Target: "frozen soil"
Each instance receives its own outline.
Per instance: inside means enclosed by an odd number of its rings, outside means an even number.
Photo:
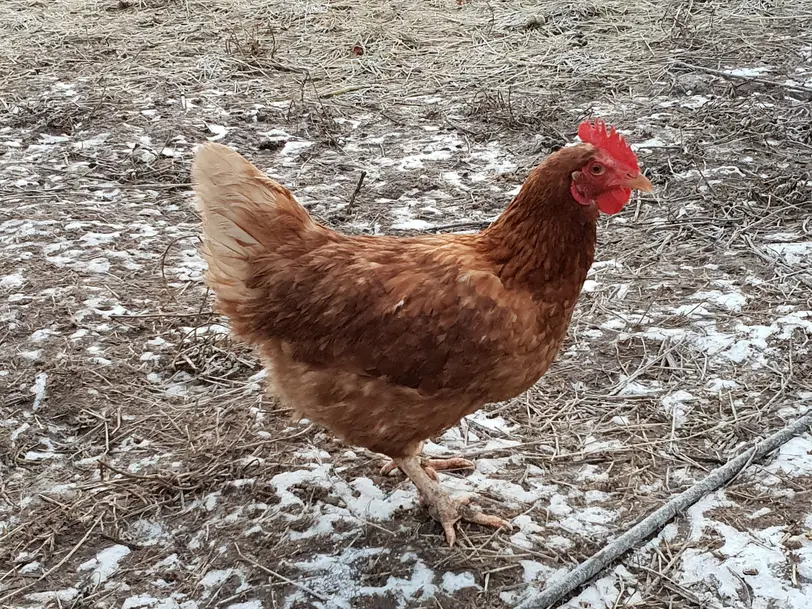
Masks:
[[[803,3],[742,1],[572,2],[221,0],[6,0],[0,25],[0,606],[183,609],[501,607],[583,560],[678,491],[812,405],[810,342],[812,335],[812,119],[812,13]],[[539,158],[572,140],[579,120],[596,114],[617,125],[635,145],[657,192],[601,223],[598,255],[558,362],[533,390],[509,403],[492,405],[430,442],[428,452],[472,457],[477,471],[440,475],[450,489],[476,493],[482,506],[512,520],[514,530],[495,532],[465,525],[453,550],[403,477],[382,477],[379,456],[340,443],[262,393],[262,371],[253,353],[231,340],[202,283],[188,173],[195,145],[208,139],[231,145],[288,187],[317,218],[341,232],[402,234],[478,229],[500,213]],[[812,589],[812,435],[806,432],[693,508],[564,603],[568,608],[661,607],[807,608]]]

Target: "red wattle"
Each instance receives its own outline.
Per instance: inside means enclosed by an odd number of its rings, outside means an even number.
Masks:
[[[596,202],[597,206],[601,212],[611,215],[620,212],[631,197],[631,189],[625,188],[617,188],[603,193],[596,198]]]

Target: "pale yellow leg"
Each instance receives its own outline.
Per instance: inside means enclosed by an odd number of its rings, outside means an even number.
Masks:
[[[469,460],[460,457],[443,459],[435,458],[420,457],[421,465],[426,472],[434,481],[438,480],[436,471],[446,471],[466,469],[475,469],[474,463]],[[381,474],[388,475],[400,468],[395,460],[392,460],[381,468]],[[416,447],[412,447],[414,451],[410,450],[406,454],[411,454],[418,455],[422,452],[424,443],[420,442]]]
[[[462,520],[486,526],[511,528],[510,523],[500,518],[484,514],[469,506],[470,497],[463,497],[455,499],[449,496],[431,476],[423,468],[420,457],[413,456],[394,460],[397,467],[414,483],[428,507],[431,515],[442,524],[449,547],[453,545],[456,539],[455,526],[457,521]]]
[[[445,471],[467,469],[475,469],[474,463],[464,458],[452,458],[442,459],[418,457],[422,467],[430,478],[437,480],[437,471]],[[381,468],[381,474],[388,475],[400,468],[396,461],[392,460]]]

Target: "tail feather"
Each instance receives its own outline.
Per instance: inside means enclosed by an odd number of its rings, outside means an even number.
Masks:
[[[208,267],[205,277],[206,284],[216,292],[219,308],[233,319],[242,304],[258,296],[249,286],[255,273],[254,262],[257,256],[273,252],[282,244],[304,238],[304,234],[318,229],[306,211],[294,199],[288,190],[266,176],[236,152],[220,144],[207,144],[199,150],[193,162],[191,171],[193,187],[197,197],[196,208],[201,217],[203,237],[200,252]]]

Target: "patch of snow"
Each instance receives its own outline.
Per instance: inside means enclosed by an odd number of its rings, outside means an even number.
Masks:
[[[510,462],[510,458],[498,458],[492,459],[484,458],[480,458],[475,461],[475,467],[477,471],[485,475],[490,475],[504,470]]]
[[[531,583],[540,579],[547,580],[555,576],[559,573],[560,569],[555,569],[536,561],[528,560],[520,560],[519,563],[523,569],[523,579],[525,583]]]
[[[213,135],[207,138],[210,142],[216,142],[224,139],[228,132],[228,129],[224,126],[216,124],[206,124],[207,128]]]
[[[473,160],[486,162],[484,168],[480,171],[471,175],[471,182],[481,182],[496,176],[515,171],[518,167],[515,163],[506,159],[508,153],[498,143],[492,142],[485,149],[472,152],[470,156]]]
[[[427,230],[433,227],[432,223],[419,219],[409,219],[392,224],[390,228],[393,230],[407,230],[420,231]]]
[[[49,452],[35,451],[32,450],[25,453],[24,458],[27,461],[42,461],[57,458],[58,456],[54,452],[48,451]]]
[[[204,588],[203,598],[209,598],[221,586],[231,578],[235,576],[241,581],[240,585],[236,588],[235,593],[239,593],[249,589],[250,585],[246,581],[246,577],[245,573],[238,569],[232,568],[216,570],[208,571],[198,583]]]
[[[445,572],[440,583],[440,588],[445,592],[449,594],[453,594],[465,588],[479,588],[472,573],[468,572],[457,573],[449,572]]]
[[[764,507],[754,512],[747,517],[750,519],[756,519],[771,513],[774,511],[768,507]]]
[[[682,179],[706,179],[712,184],[718,181],[718,177],[723,177],[732,176],[742,178],[747,177],[739,168],[733,165],[726,165],[717,167],[706,167],[701,170],[697,169],[691,169],[681,173],[673,174],[675,178]],[[708,188],[703,184],[700,189]]]
[[[276,475],[270,480],[280,498],[279,507],[291,505],[303,505],[303,501],[290,491],[292,487],[305,484],[328,490],[343,501],[347,518],[361,518],[366,520],[381,521],[389,520],[396,511],[413,507],[416,503],[416,494],[414,490],[398,489],[387,495],[383,490],[376,486],[371,479],[364,477],[354,478],[349,484],[339,477],[330,475],[331,464],[321,464],[311,470],[300,470],[285,472]]]
[[[244,602],[227,605],[226,609],[263,609],[263,605],[262,602],[256,599],[255,599]]]
[[[38,561],[34,561],[29,563],[25,564],[19,568],[19,573],[24,575],[27,574],[31,574],[36,572],[41,571],[41,563]]]
[[[688,410],[687,403],[695,401],[697,398],[687,391],[679,390],[661,399],[661,404],[666,413],[672,417],[674,427],[678,429],[684,426],[686,422],[686,414]]]
[[[682,342],[701,352],[739,364],[747,362],[754,368],[763,366],[771,352],[768,339],[786,340],[792,337],[792,332],[798,328],[812,335],[812,322],[808,318],[812,316],[809,312],[796,312],[777,319],[770,326],[760,325],[749,326],[742,323],[735,324],[732,332],[718,332],[714,321],[695,322],[696,330],[687,328],[663,328],[652,326],[635,335],[658,341],[671,341]],[[619,338],[624,339],[629,335],[621,334]]]
[[[639,142],[631,143],[630,145],[633,150],[637,151],[654,148],[664,148],[668,146],[667,143],[655,137]]]
[[[743,306],[747,303],[747,298],[742,294],[737,292],[727,293],[723,293],[719,291],[700,291],[690,297],[696,300],[701,300],[705,302],[715,304],[728,310],[735,312],[740,312]]]
[[[39,139],[41,143],[47,145],[65,143],[70,141],[70,138],[66,136],[59,136],[42,133],[43,134],[39,134]]]
[[[607,440],[599,440],[593,436],[589,435],[584,439],[583,452],[590,454],[601,452],[611,452],[615,450],[620,449],[624,446],[621,441],[615,439]]]
[[[790,266],[800,266],[804,268],[809,268],[812,263],[812,242],[797,242],[795,243],[773,243],[765,246],[761,249],[771,257],[776,257],[783,260]]]
[[[520,425],[511,425],[502,416],[491,417],[485,410],[479,410],[465,417],[467,421],[471,421],[491,431],[498,432],[510,436]]]
[[[389,495],[375,485],[371,479],[364,477],[353,479],[348,486],[355,492],[349,492],[343,484],[335,484],[333,489],[345,502],[349,510],[355,515],[360,515],[367,519],[375,521],[382,521],[391,519],[394,513],[400,510],[414,507],[416,503],[415,492],[401,489],[397,489]]]
[[[126,599],[125,599],[121,606],[121,609],[136,609],[142,607],[150,607],[158,603],[158,599],[148,595],[137,595]]]
[[[87,232],[78,240],[88,247],[96,247],[108,244],[121,237],[119,232],[107,233],[103,233]]]
[[[812,434],[807,433],[791,439],[780,448],[772,463],[765,468],[768,472],[775,473],[780,472],[794,477],[801,476],[812,475]]]
[[[97,585],[106,581],[118,570],[120,561],[132,552],[130,549],[123,545],[117,544],[101,551],[92,559],[81,564],[77,569],[80,571],[92,570],[91,579]]]
[[[0,287],[5,288],[12,289],[17,288],[21,286],[25,283],[25,279],[21,272],[17,272],[12,274],[11,274],[0,277]]]
[[[725,602],[738,603],[743,595],[758,601],[758,607],[780,606],[787,609],[806,609],[812,586],[802,583],[798,589],[780,574],[790,567],[787,557],[779,545],[781,534],[777,539],[771,530],[741,532],[732,526],[711,520],[706,520],[703,528],[714,532],[724,540],[724,545],[711,553],[698,548],[689,548],[683,553],[678,582],[683,585],[700,589],[710,589]],[[749,591],[741,592],[745,583]]]
[[[313,142],[305,141],[287,141],[283,147],[278,153],[282,156],[293,156],[298,154],[310,147],[313,146]]]
[[[699,108],[703,106],[711,101],[710,99],[704,96],[700,95],[692,95],[687,97],[680,100],[679,105],[686,108],[695,109]]]
[[[150,520],[140,519],[133,522],[130,526],[130,532],[134,539],[139,545],[146,546],[153,546],[159,544],[167,538],[167,533],[161,524]]]
[[[608,530],[606,525],[616,521],[618,517],[618,512],[595,506],[591,506],[586,508],[575,510],[560,520],[559,525],[564,530],[575,534],[587,536],[594,535],[604,535]]]
[[[719,394],[726,390],[734,390],[740,388],[740,386],[736,381],[717,378],[709,380],[706,386],[707,391],[713,394]]]
[[[45,328],[34,331],[29,338],[29,341],[34,342],[41,342],[47,340],[51,336],[57,335],[58,333],[48,328]]]
[[[510,481],[486,476],[476,470],[464,478],[460,478],[449,476],[443,476],[442,481],[444,486],[448,489],[462,494],[473,492],[488,495],[494,495],[507,504],[511,506],[531,505],[543,498],[549,497],[556,487],[545,484],[540,478],[527,478],[523,486]]]
[[[71,587],[55,591],[38,592],[26,594],[25,598],[31,601],[41,603],[44,605],[50,603],[55,602],[58,604],[64,604],[71,603],[79,594],[78,588]]]
[[[561,609],[582,609],[586,607],[593,609],[611,609],[616,606],[617,602],[621,595],[616,585],[618,578],[613,574],[598,579],[582,592],[562,606]],[[546,585],[551,585],[550,581]]]
[[[727,75],[745,78],[756,78],[770,72],[772,66],[758,66],[756,67],[749,67],[731,68],[723,70]]]
[[[34,385],[30,388],[30,392],[34,394],[34,399],[32,407],[32,411],[36,412],[40,407],[46,396],[46,391],[47,373],[41,372],[36,375]]]
[[[90,273],[108,273],[110,269],[110,262],[105,258],[100,257],[84,262],[78,261],[71,267],[78,271],[84,271]]]
[[[584,495],[584,500],[588,503],[600,503],[608,501],[610,499],[610,495],[605,492],[593,489],[585,492]]]
[[[662,389],[659,382],[655,381],[651,381],[648,385],[631,380],[623,374],[619,380],[620,389],[616,394],[623,396],[639,396],[660,393]]]

